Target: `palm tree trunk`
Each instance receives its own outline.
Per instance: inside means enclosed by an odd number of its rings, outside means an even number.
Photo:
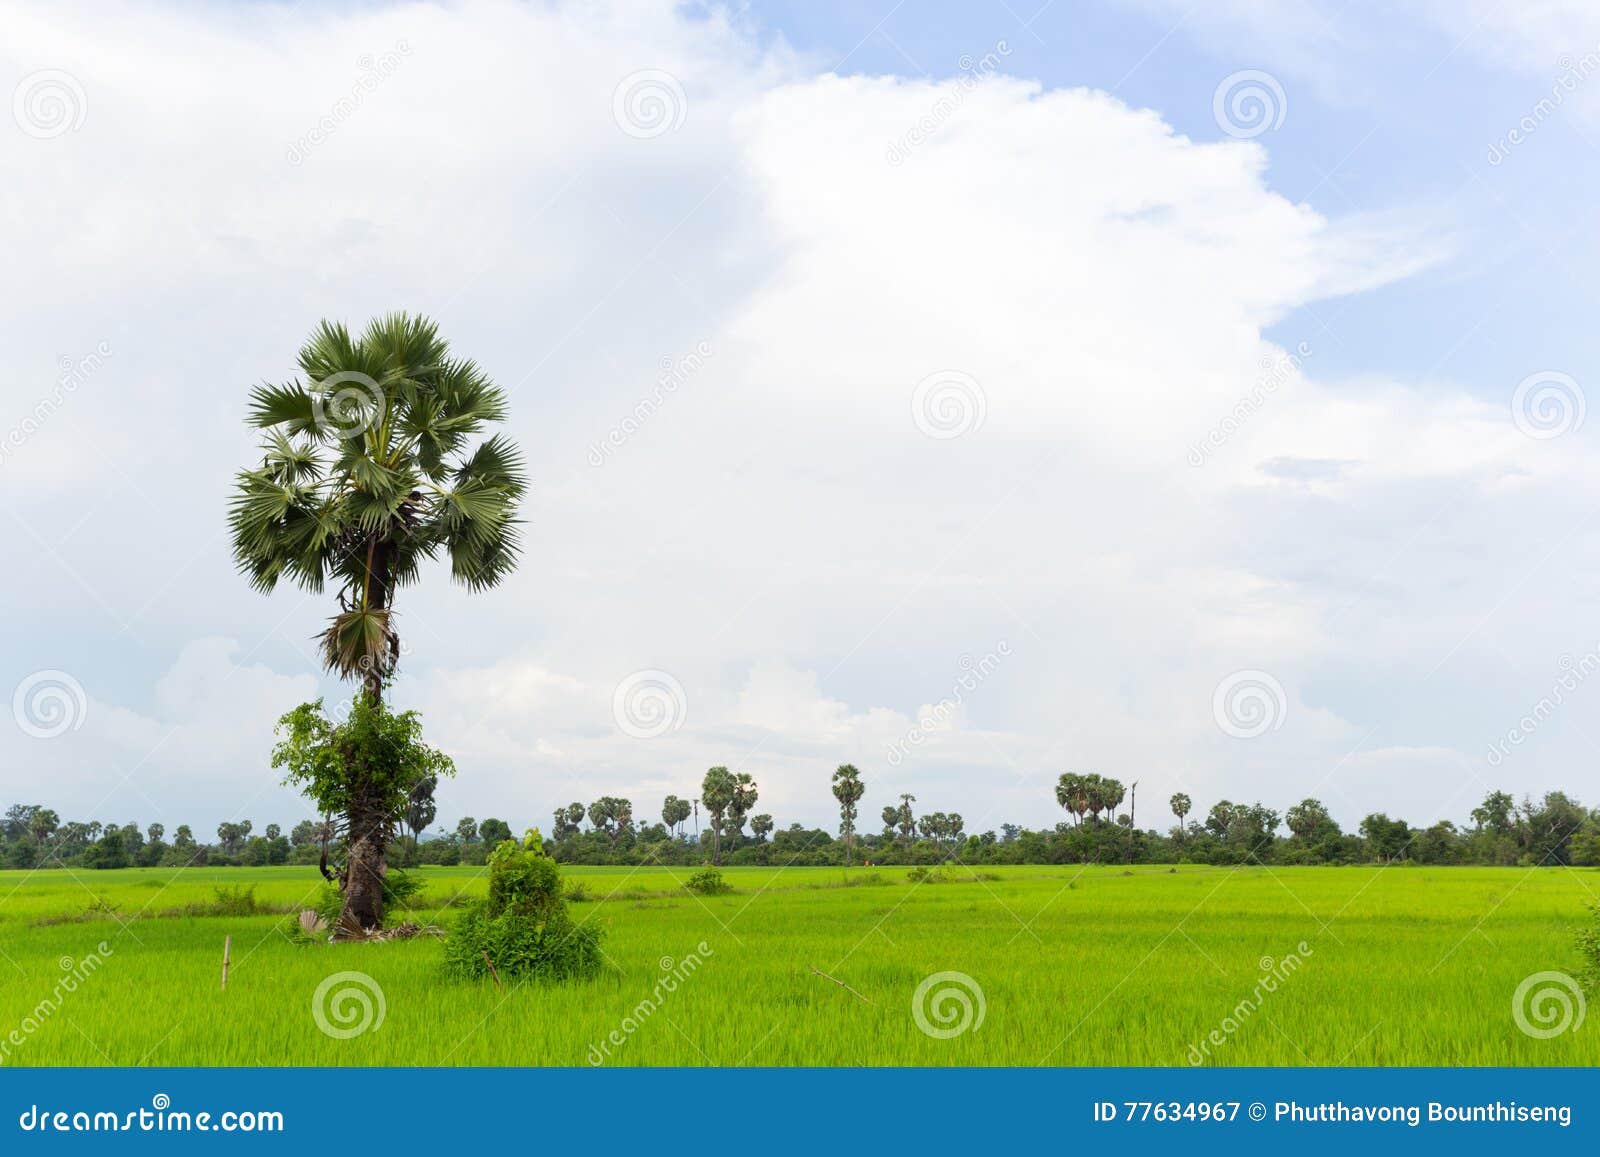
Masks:
[[[347,850],[344,903],[341,924],[355,924],[365,931],[381,927],[383,916],[383,880],[386,870],[384,850],[387,825],[381,815],[374,814],[365,808],[352,808]]]
[[[383,919],[383,880],[387,873],[386,852],[391,818],[356,784],[347,818],[348,827],[344,895],[341,925],[355,924],[365,931],[381,928]],[[389,601],[391,552],[388,543],[370,543],[367,558],[368,578],[363,596],[368,607],[379,610],[386,609]],[[381,704],[383,697],[385,664],[378,661],[367,662],[362,675],[364,693],[372,704]],[[356,753],[354,774],[364,775],[365,765],[360,753]]]

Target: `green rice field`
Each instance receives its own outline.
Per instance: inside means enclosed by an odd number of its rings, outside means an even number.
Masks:
[[[567,881],[589,897],[573,904],[575,917],[602,925],[608,969],[598,981],[559,986],[468,985],[444,979],[437,938],[341,945],[292,943],[286,926],[320,887],[314,868],[0,872],[0,1063],[11,1065],[1309,1065],[1600,1065],[1600,1024],[1577,1019],[1582,998],[1559,982],[1552,1035],[1529,1035],[1512,1012],[1517,987],[1537,972],[1580,973],[1572,936],[1600,891],[1600,873],[1590,869],[1054,867],[951,870],[942,882],[912,883],[903,869],[726,869],[733,894],[701,898],[682,889],[682,869],[568,868]],[[415,920],[447,931],[462,898],[483,894],[482,868],[429,868]],[[260,914],[210,915],[219,887],[252,886]],[[220,987],[224,938],[231,940],[230,978]]]

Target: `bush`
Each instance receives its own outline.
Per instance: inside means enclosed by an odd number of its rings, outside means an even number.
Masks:
[[[842,887],[884,886],[889,883],[880,873],[874,871],[845,877],[842,882]]]
[[[262,908],[255,899],[255,887],[242,885],[235,886],[221,885],[213,887],[214,899],[210,905],[206,905],[204,914],[220,916],[249,916],[257,914]]]
[[[938,869],[933,869],[923,866],[918,866],[910,869],[907,873],[907,880],[914,883],[930,883],[935,884],[945,882],[947,878],[944,872]]]
[[[698,895],[718,895],[731,893],[733,889],[726,881],[718,868],[709,866],[692,875],[684,884],[688,890]]]
[[[501,978],[522,976],[551,981],[594,976],[601,969],[600,929],[573,922],[567,910],[559,866],[545,854],[537,830],[530,830],[521,847],[511,840],[502,841],[489,855],[490,884],[488,898],[466,909],[445,941],[445,971],[456,978],[478,980],[490,974],[490,963]]]

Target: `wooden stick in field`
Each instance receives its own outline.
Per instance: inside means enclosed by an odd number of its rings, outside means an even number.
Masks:
[[[870,1000],[858,991],[834,977],[818,969],[814,966],[808,966],[812,972],[834,983],[855,995],[865,1003],[872,1004]]]
[[[499,990],[503,993],[504,989],[496,970],[486,951],[482,951],[482,955],[485,962],[489,968],[491,975]]]
[[[228,978],[229,967],[231,948],[231,935],[227,935],[225,940],[221,974],[221,989],[225,990]]]

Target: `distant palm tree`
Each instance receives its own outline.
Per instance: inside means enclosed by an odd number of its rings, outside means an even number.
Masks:
[[[1061,773],[1054,791],[1058,804],[1073,817],[1075,824],[1081,824],[1083,815],[1090,809],[1091,795],[1086,776],[1076,773]]]
[[[720,865],[720,840],[727,810],[734,804],[738,788],[738,780],[724,765],[709,768],[703,780],[700,801],[705,804],[712,822],[713,844],[713,864]]]
[[[323,321],[299,353],[300,380],[252,389],[248,422],[264,431],[260,465],[240,472],[229,512],[235,560],[257,589],[269,593],[284,578],[314,593],[333,583],[340,608],[319,637],[323,663],[342,677],[359,679],[371,702],[379,703],[401,653],[393,606],[398,588],[417,581],[423,561],[445,555],[455,580],[475,591],[495,587],[515,568],[519,549],[516,507],[526,488],[519,452],[507,438],[497,434],[471,447],[472,435],[507,416],[504,392],[472,361],[453,357],[433,322],[399,313],[375,319],[355,338],[340,324]],[[343,817],[346,863],[341,876],[346,912],[368,928],[381,923],[383,854],[404,804],[357,790],[350,797],[364,799]]]
[[[1124,786],[1119,780],[1107,777],[1091,776],[1095,781],[1094,789],[1099,809],[1107,813],[1108,823],[1116,819],[1116,811],[1125,797],[1126,793]]]
[[[1187,794],[1180,792],[1172,795],[1169,802],[1170,808],[1179,820],[1180,842],[1184,835],[1184,819],[1191,809],[1192,801]]]
[[[901,802],[898,811],[898,825],[902,841],[908,847],[912,844],[916,829],[916,820],[911,805],[916,802],[916,797],[909,793],[902,793],[900,797]]]
[[[846,866],[850,866],[855,834],[855,822],[858,812],[858,803],[864,792],[864,784],[855,765],[845,764],[838,767],[832,776],[832,792],[840,806],[841,821],[840,832],[845,844]]]

